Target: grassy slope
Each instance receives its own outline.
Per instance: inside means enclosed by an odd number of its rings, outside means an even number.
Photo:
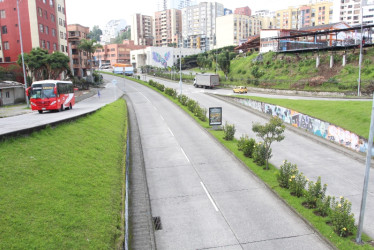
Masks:
[[[372,102],[366,101],[330,101],[308,100],[275,99],[258,97],[247,97],[254,100],[255,100],[273,104],[292,109],[299,112],[312,116],[339,126],[357,134],[367,139],[369,134]]]
[[[0,249],[28,249],[32,248],[43,249],[85,249],[92,248],[97,249],[114,248],[117,240],[120,236],[121,212],[121,190],[123,183],[124,149],[127,114],[125,100],[120,100],[100,110],[93,115],[78,120],[69,124],[60,125],[55,128],[48,128],[40,132],[33,133],[30,137],[16,139],[0,143],[0,241]]]

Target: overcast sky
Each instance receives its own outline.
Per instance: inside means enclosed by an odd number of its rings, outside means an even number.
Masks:
[[[67,24],[73,24],[77,23],[91,28],[95,25],[104,25],[111,20],[121,19],[125,19],[129,26],[131,23],[131,16],[136,13],[139,13],[147,15],[153,15],[156,10],[157,12],[157,0],[106,0],[102,1],[84,0],[66,0]],[[274,10],[286,9],[289,6],[294,6],[309,3],[309,0],[217,0],[216,2],[223,4],[225,8],[228,8],[234,10],[235,8],[248,6],[253,11],[265,9]]]

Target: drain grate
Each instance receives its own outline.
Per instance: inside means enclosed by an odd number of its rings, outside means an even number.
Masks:
[[[153,222],[154,230],[162,230],[161,218],[159,217],[153,217]]]

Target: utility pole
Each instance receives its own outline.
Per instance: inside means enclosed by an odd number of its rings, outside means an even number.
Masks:
[[[23,70],[24,81],[25,85],[25,92],[27,89],[27,80],[25,67],[24,58],[23,45],[22,34],[21,25],[19,9],[19,0],[17,0],[17,12],[18,20],[19,34],[20,38],[21,54]],[[26,95],[25,94],[27,106],[28,109],[30,107],[29,102],[28,96]]]

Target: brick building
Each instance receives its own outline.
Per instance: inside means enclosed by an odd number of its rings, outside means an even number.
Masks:
[[[135,45],[133,40],[124,40],[122,44],[113,44],[103,45],[103,48],[101,48],[97,49],[93,56],[95,63],[96,66],[99,66],[101,60],[101,65],[112,65],[116,63],[129,64],[130,64],[130,51],[134,50],[143,49],[147,47],[144,45]]]
[[[65,0],[29,0],[19,2],[19,10],[22,33],[22,37],[23,49],[25,53],[30,52],[32,48],[40,47],[49,51],[50,53],[54,51],[59,51],[67,53],[66,30],[66,25]],[[17,10],[17,1],[0,1],[0,25],[1,31],[0,40],[1,44],[0,57],[0,62],[16,62],[21,51],[18,19]]]
[[[88,58],[88,56],[86,52],[80,52],[78,49],[79,44],[82,39],[87,39],[87,35],[89,34],[89,28],[81,25],[79,24],[71,24],[67,26],[68,32],[68,40],[69,46],[71,50],[70,64],[72,72],[73,72],[74,76],[77,76],[82,77],[87,75],[87,69],[89,69]]]
[[[234,14],[249,16],[251,16],[251,10],[247,5],[246,7],[236,8],[234,12]]]
[[[181,10],[173,9],[167,9],[169,10],[160,11],[155,13],[154,24],[154,35],[155,41],[154,39],[155,46],[169,46],[167,45],[172,44],[179,45],[181,36],[182,28],[182,21]]]

